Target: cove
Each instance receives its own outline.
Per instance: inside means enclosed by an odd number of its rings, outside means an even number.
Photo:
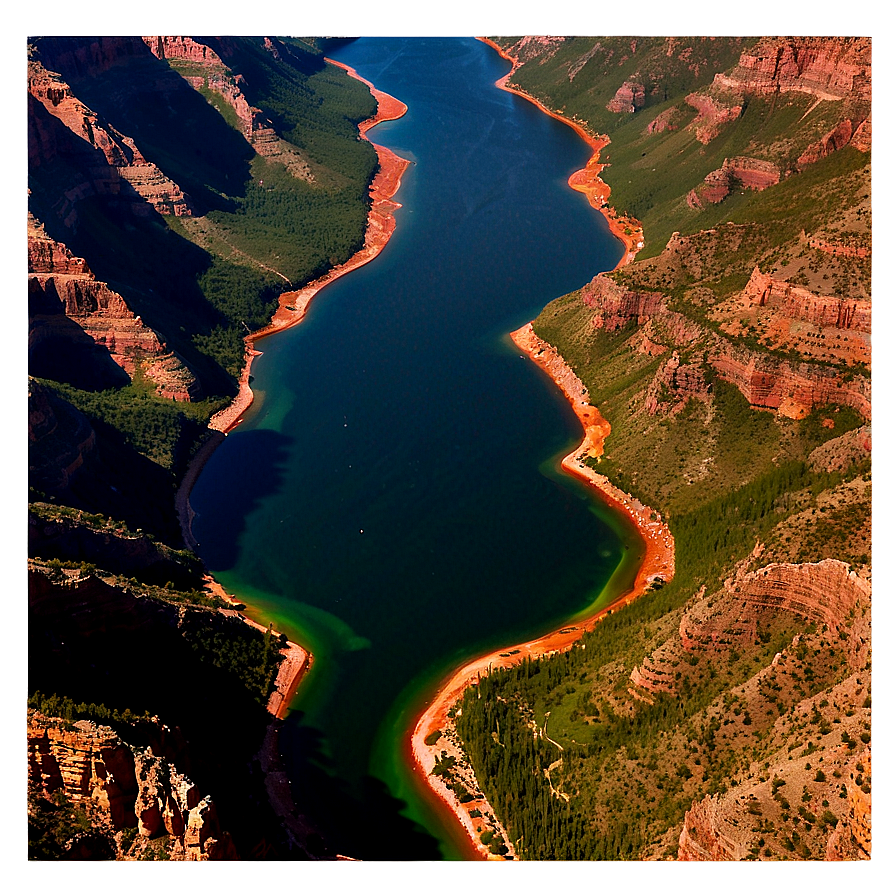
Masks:
[[[630,565],[625,525],[575,480],[557,471],[558,460],[581,438],[581,429],[564,396],[506,337],[554,299],[616,265],[624,250],[601,215],[566,184],[571,173],[585,165],[591,151],[573,130],[525,100],[493,87],[510,67],[493,49],[473,39],[375,38],[347,43],[331,55],[409,106],[404,118],[378,125],[368,136],[413,162],[402,177],[395,235],[376,260],[323,288],[298,327],[262,341],[252,371],[256,402],[207,463],[191,495],[199,554],[216,577],[251,608],[254,619],[274,624],[314,653],[314,666],[299,690],[279,740],[298,804],[334,852],[362,859],[469,858],[461,833],[410,772],[406,743],[416,714],[444,676],[470,657],[545,633],[609,597],[604,586]]]

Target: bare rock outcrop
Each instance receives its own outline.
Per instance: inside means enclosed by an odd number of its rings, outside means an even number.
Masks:
[[[737,824],[723,808],[722,800],[716,795],[710,795],[694,805],[687,811],[679,840],[678,861],[724,861],[745,859],[747,852],[745,832],[739,829]]]
[[[200,385],[185,363],[167,348],[161,337],[135,314],[123,297],[95,278],[84,260],[73,255],[65,245],[49,238],[40,223],[30,217],[28,237],[29,271],[29,352],[32,353],[46,342],[56,346],[67,343],[84,344],[90,341],[99,349],[107,351],[110,359],[131,378],[141,365],[145,374],[155,382],[162,397],[188,401],[201,397]]]
[[[168,858],[183,860],[234,859],[236,855],[230,836],[221,830],[211,797],[202,796],[194,784],[167,761],[154,755],[151,748],[140,749],[126,744],[111,728],[84,720],[70,723],[29,711],[27,734],[29,781],[46,795],[62,790],[74,804],[85,808],[94,817],[94,824],[111,830],[113,836],[129,829],[137,828],[137,844],[129,849],[136,855],[149,840],[166,837]]]
[[[28,66],[29,116],[29,166],[34,167],[50,163],[59,155],[74,161],[85,180],[68,185],[59,215],[71,227],[76,221],[75,204],[90,195],[113,195],[126,202],[134,215],[145,216],[154,211],[177,216],[189,216],[194,212],[189,197],[154,164],[146,159],[131,138],[120,133],[79,100],[61,75],[48,70],[38,60],[30,60]]]
[[[615,113],[633,113],[644,106],[646,94],[644,84],[634,80],[626,80],[617,90],[614,96],[607,105],[608,110]]]
[[[741,574],[726,582],[724,596],[712,603],[701,602],[683,615],[679,628],[680,641],[686,650],[726,649],[739,643],[751,643],[756,639],[758,621],[769,613],[781,613],[825,626],[835,635],[850,628],[858,605],[870,603],[871,584],[850,570],[848,565],[836,559],[826,559],[817,563],[792,564],[788,563],[771,564],[755,572]],[[855,668],[864,667],[867,651],[866,645],[857,645],[851,652]]]
[[[677,634],[654,650],[630,673],[631,684],[649,694],[678,693],[674,671],[686,653],[721,654],[755,644],[761,623],[768,623],[775,614],[825,626],[833,639],[843,634],[850,667],[857,670],[864,669],[870,647],[870,624],[868,620],[871,586],[840,560],[827,559],[817,563],[792,564],[788,563],[771,564],[753,573],[741,572],[727,580],[723,592],[707,596],[704,588],[695,596],[680,620]]]
[[[655,134],[662,133],[666,131],[677,130],[677,126],[675,122],[676,114],[675,110],[670,108],[660,113],[651,121],[646,130],[648,134]]]
[[[632,321],[642,324],[647,322],[652,316],[661,310],[663,297],[660,292],[633,291],[621,286],[605,275],[600,274],[593,278],[582,290],[582,299],[585,305],[597,311],[591,323],[598,329],[604,329],[610,332],[620,329]]]
[[[701,363],[695,362],[683,363],[677,350],[672,355],[659,369],[648,387],[645,402],[645,409],[649,414],[674,416],[682,410],[692,397],[702,401],[708,400],[710,395],[710,387],[706,380]]]
[[[798,170],[803,170],[823,158],[843,148],[853,142],[854,135],[862,126],[863,132],[858,145],[863,147],[865,138],[864,131],[866,128],[870,132],[870,123],[867,119],[857,122],[845,118],[819,140],[809,145],[798,158],[796,166]],[[870,150],[870,133],[868,137],[869,145],[864,151]]]
[[[702,208],[709,204],[716,204],[722,201],[731,193],[739,189],[746,189],[760,191],[779,182],[782,174],[774,163],[758,159],[745,157],[735,157],[724,161],[722,167],[711,172],[705,177],[703,183],[689,193],[687,199],[689,205],[694,208]]]
[[[824,404],[846,405],[855,409],[868,421],[871,416],[871,392],[869,379],[860,375],[846,376],[834,368],[787,361],[718,339],[715,347],[708,355],[707,360],[721,377],[735,385],[752,406],[773,409],[787,418],[799,419],[807,415],[812,408]]]
[[[705,145],[719,135],[726,124],[739,118],[742,112],[743,105],[736,97],[724,99],[700,93],[692,93],[686,97],[686,103],[697,111],[697,116],[688,126],[695,134],[696,140]]]
[[[781,38],[769,37],[763,39],[741,54],[738,65],[728,74],[716,74],[713,86],[757,94],[771,94],[788,91],[806,92],[821,99],[836,100],[852,95],[871,102],[871,39],[863,37],[850,38],[794,37]]]
[[[847,795],[848,809],[846,815],[840,819],[827,844],[825,860],[866,860],[871,858],[871,796],[870,792],[871,770],[871,749],[868,748],[850,763],[848,779],[845,786]]]
[[[831,327],[841,330],[855,330],[866,333],[871,333],[871,302],[847,299],[839,296],[818,295],[802,287],[793,285],[786,280],[777,279],[763,273],[756,266],[743,292],[744,299],[752,305],[777,309],[787,318],[804,321],[820,327]]]

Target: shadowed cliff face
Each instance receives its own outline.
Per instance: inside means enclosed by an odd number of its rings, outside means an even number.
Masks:
[[[127,590],[93,575],[55,575],[35,567],[29,572],[29,694],[58,695],[78,703],[102,705],[132,718],[146,713],[162,720],[162,725],[138,720],[109,722],[118,733],[86,721],[72,734],[57,722],[32,725],[31,781],[51,794],[61,786],[75,803],[96,806],[109,814],[115,835],[136,826],[142,839],[166,835],[174,858],[220,858],[232,855],[233,845],[241,856],[249,856],[262,843],[271,857],[305,857],[303,850],[294,854],[267,802],[263,777],[255,758],[270,717],[234,673],[213,664],[194,646],[242,635],[248,628],[238,619],[193,607],[182,607],[139,595],[143,586]],[[118,774],[111,766],[117,762],[125,769]]]
[[[178,400],[190,400],[200,397],[200,385],[185,364],[167,349],[157,333],[145,325],[121,296],[93,277],[84,259],[73,256],[65,245],[48,238],[40,224],[32,217],[29,221],[29,368],[32,375],[45,377],[90,390],[119,386],[127,383],[137,370],[156,383],[159,395]],[[121,370],[115,371],[110,361]]]

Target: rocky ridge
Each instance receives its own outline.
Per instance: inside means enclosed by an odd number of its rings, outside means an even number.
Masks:
[[[57,212],[67,227],[75,227],[77,220],[76,202],[91,195],[114,195],[125,201],[133,214],[144,217],[152,210],[181,217],[193,214],[190,198],[154,164],[144,157],[132,138],[120,133],[80,101],[60,75],[45,68],[41,62],[33,59],[28,64],[29,140],[29,168],[49,164],[59,155],[74,159],[78,170],[86,175],[84,181],[69,183]]]
[[[205,88],[219,95],[234,111],[240,123],[245,137],[259,155],[281,162],[293,175],[309,182],[316,180],[308,162],[298,150],[279,136],[274,126],[262,110],[250,104],[245,95],[246,80],[241,74],[234,74],[214,48],[199,39],[187,36],[144,36],[143,40],[152,53],[178,70],[178,63],[190,63],[180,74],[193,88],[199,90]],[[281,51],[286,55],[289,51],[282,43],[265,37],[266,48],[279,60]],[[215,39],[215,45],[226,54],[229,45],[226,38]]]
[[[66,345],[92,343],[131,378],[139,369],[156,384],[157,392],[164,397],[185,402],[201,397],[199,383],[181,358],[167,348],[161,337],[136,315],[123,297],[95,278],[84,259],[74,256],[64,244],[48,238],[41,223],[29,215],[28,243],[29,323],[29,355],[39,351],[65,351]]]
[[[698,333],[703,357],[717,374],[735,385],[752,405],[773,410],[797,420],[819,405],[833,403],[853,407],[866,419],[870,419],[870,381],[862,375],[847,375],[833,367],[809,364],[770,355],[733,342],[669,309],[668,301],[662,293],[630,288],[615,282],[606,275],[598,275],[582,289],[581,302],[595,312],[592,321],[593,328],[614,332],[634,323],[640,326],[651,324],[651,353],[664,344],[667,348],[688,345],[691,352],[695,351],[694,338]],[[870,304],[812,297],[781,284],[774,295],[787,296],[780,304],[785,312],[791,299],[804,315],[814,314],[826,320],[835,316],[845,329],[859,329],[870,316]],[[693,368],[692,386],[701,378],[697,368]],[[689,340],[680,342],[674,337],[686,333]],[[756,292],[758,278],[749,289],[750,296]],[[656,398],[649,400],[656,411]]]
[[[29,710],[27,731],[29,779],[44,797],[62,789],[75,806],[87,810],[94,828],[99,828],[105,835],[118,859],[140,858],[145,850],[162,848],[167,859],[193,861],[237,858],[230,836],[220,828],[216,808],[210,797],[202,795],[193,783],[166,760],[153,754],[151,747],[140,749],[125,743],[111,728],[85,720],[69,723]],[[75,854],[78,845],[75,841],[67,846]]]

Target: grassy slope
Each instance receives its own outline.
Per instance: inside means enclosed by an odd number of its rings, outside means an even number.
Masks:
[[[848,409],[821,408],[799,423],[751,408],[735,388],[706,373],[714,389],[709,403],[693,399],[678,416],[650,416],[644,409],[645,390],[663,360],[634,352],[635,325],[612,335],[596,331],[578,292],[552,302],[534,324],[537,333],[560,349],[613,427],[597,468],[664,514],[676,539],[676,576],[672,583],[614,615],[569,655],[541,661],[536,668],[495,676],[495,701],[467,701],[460,728],[497,811],[529,848],[529,858],[605,858],[674,855],[683,815],[694,799],[736,786],[753,759],[773,761],[783,742],[774,722],[799,746],[829,729],[833,719],[818,717],[809,729],[791,710],[802,698],[823,693],[845,675],[842,651],[798,621],[779,618],[754,645],[711,661],[701,657],[675,671],[678,697],[661,697],[650,707],[630,699],[628,673],[676,633],[683,608],[702,585],[710,595],[761,540],[767,547],[756,567],[775,560],[816,561],[832,555],[858,566],[869,562],[870,464],[826,474],[805,463],[812,449],[862,422]],[[612,129],[604,104],[620,81],[617,71],[579,92],[557,69],[575,53],[572,49],[543,66],[522,67],[513,80],[612,135],[605,178],[613,190],[611,203],[643,219],[648,245],[642,258],[659,255],[672,230],[690,234],[736,221],[736,238],[712,235],[694,241],[693,254],[682,264],[663,257],[640,261],[613,276],[635,288],[660,289],[672,298],[670,306],[704,327],[711,304],[743,287],[756,263],[766,270],[807,262],[799,231],[859,229],[867,240],[861,211],[871,189],[868,157],[847,149],[765,192],[737,194],[702,212],[688,208],[683,196],[727,156],[747,153],[780,161],[833,120],[831,108],[803,118],[810,101],[751,103],[746,115],[704,148],[681,130],[648,137],[642,132],[654,109]],[[572,796],[568,804],[549,794],[547,784],[522,783],[502,767],[494,747],[495,712],[505,745],[514,729],[527,732],[517,749],[536,753],[540,769],[563,759],[550,778],[554,788]],[[748,682],[800,630],[808,645],[795,670],[777,675],[768,694]],[[828,274],[867,290],[871,268],[812,257]],[[796,837],[775,843],[774,854],[805,853],[811,835],[794,827]],[[524,724],[545,725],[550,718],[550,735],[565,751],[532,738]],[[678,104],[682,122],[688,119],[679,94],[665,104]],[[830,821],[811,828],[821,843]],[[785,810],[778,826],[795,825]],[[699,354],[699,346],[688,345],[681,352]]]
[[[244,138],[240,121],[216,92],[192,90],[179,74],[209,73],[201,67],[170,66],[146,52],[93,79],[62,70],[76,94],[110,126],[131,137],[143,153],[188,193],[200,213],[198,217],[133,216],[109,197],[93,197],[78,203],[78,229],[73,233],[60,226],[53,211],[61,191],[84,178],[77,168],[78,154],[63,155],[30,171],[31,207],[51,235],[85,258],[98,279],[107,281],[192,366],[210,399],[188,407],[159,398],[137,377],[130,386],[93,393],[73,388],[70,382],[45,383],[85,413],[99,436],[102,454],[119,459],[88,494],[81,488],[85,509],[100,510],[111,483],[123,492],[125,480],[147,479],[144,466],[151,466],[159,502],[172,517],[171,474],[180,477],[202,431],[202,421],[235,393],[235,381],[244,363],[243,335],[268,323],[283,289],[306,282],[345,259],[362,244],[367,212],[367,189],[377,161],[370,143],[357,140],[357,123],[375,112],[375,102],[364,85],[324,62],[319,52],[296,40],[284,45],[278,63],[257,39],[234,38],[223,51],[232,75],[243,75],[247,99],[273,121],[292,153],[307,161],[313,181],[291,174],[281,162],[258,157]],[[51,69],[56,59],[65,59],[73,39],[37,40],[37,52]],[[170,539],[177,527],[161,523],[161,513],[132,513],[142,526],[157,518],[156,535]],[[164,89],[166,102],[159,102],[157,90]]]

